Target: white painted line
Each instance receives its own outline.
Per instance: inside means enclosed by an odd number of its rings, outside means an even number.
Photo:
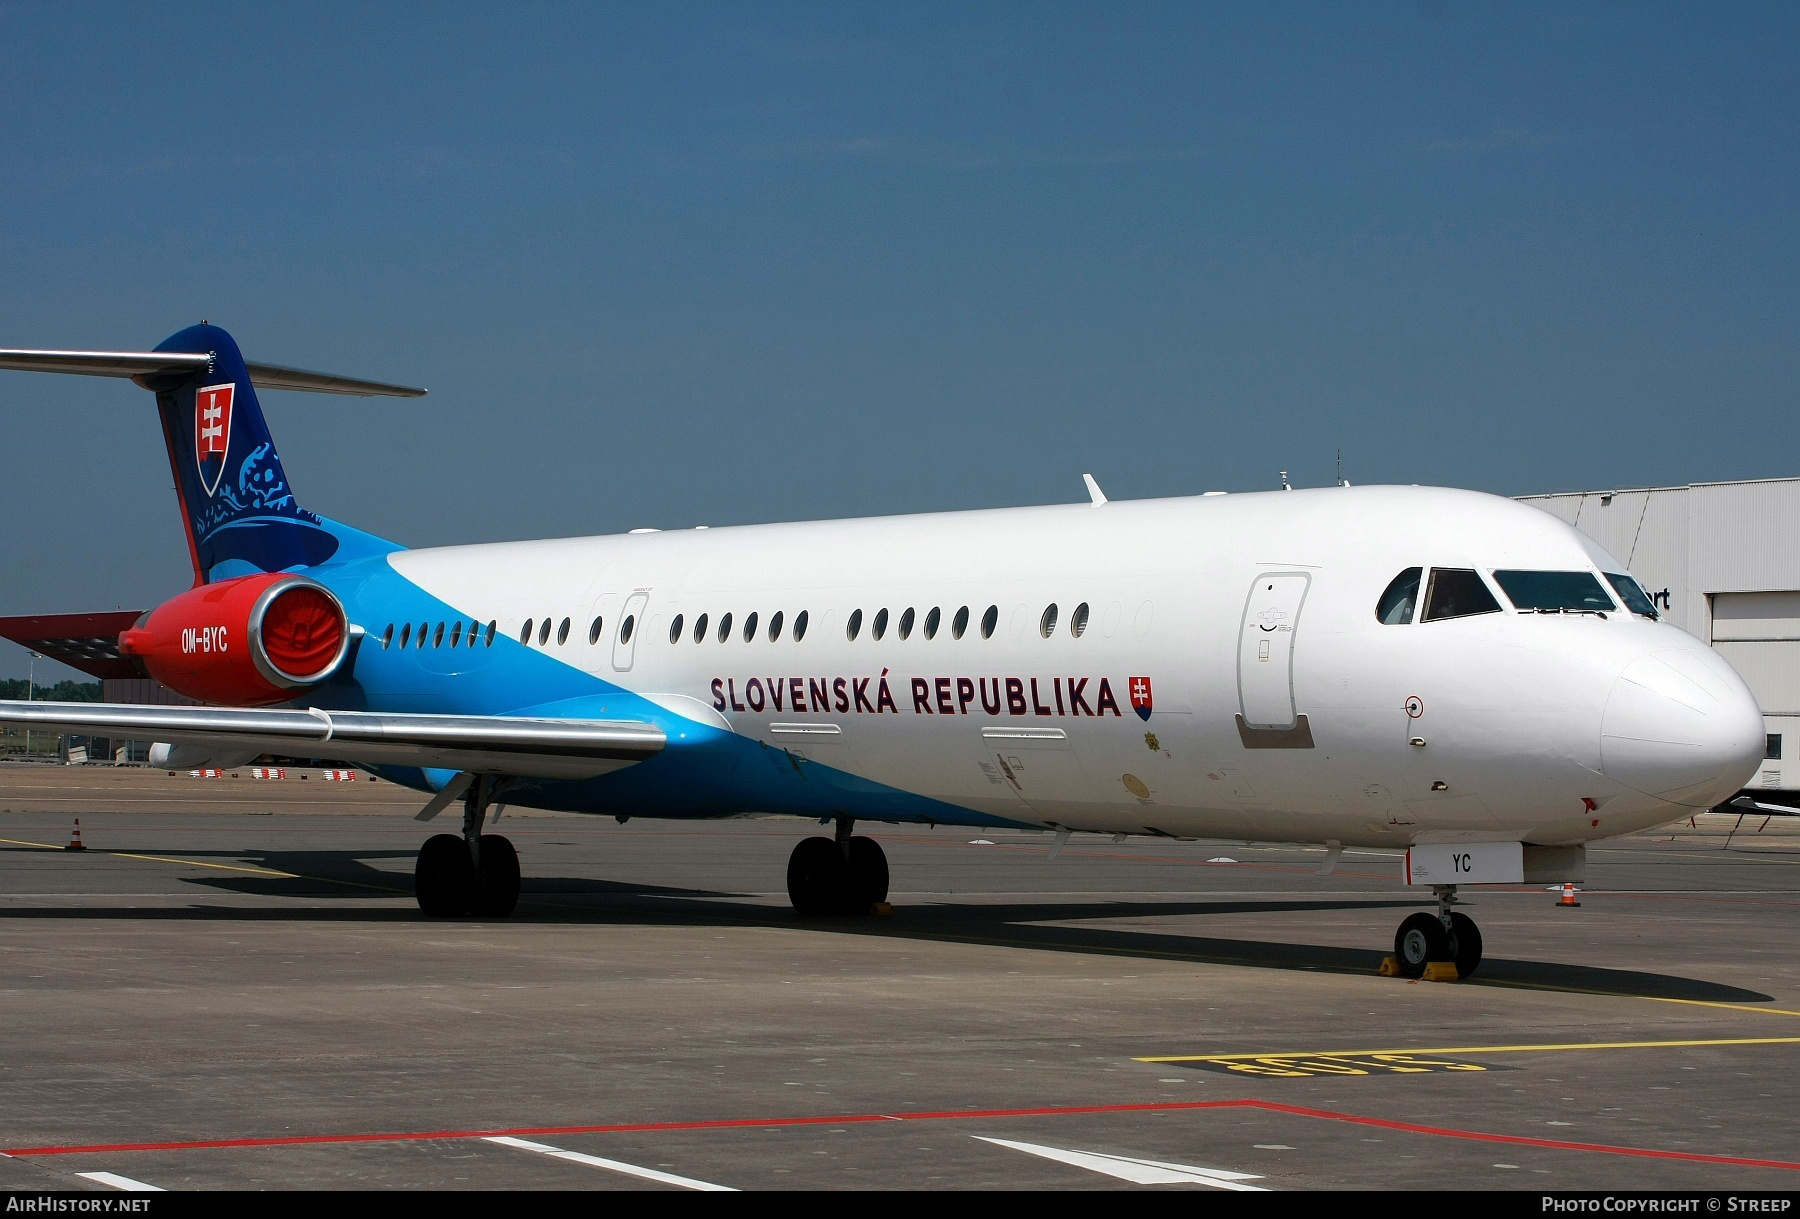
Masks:
[[[79,1172],[75,1175],[124,1191],[135,1192],[167,1192],[163,1188],[109,1172]]]
[[[486,1136],[485,1141],[543,1154],[573,1162],[609,1170],[644,1179],[699,1191],[716,1192],[738,1192],[735,1188],[684,1177],[653,1169],[567,1150],[508,1136]]]
[[[1244,1183],[1262,1178],[1258,1175],[1129,1157],[1067,1150],[983,1136],[972,1136],[986,1142],[1068,1164],[1137,1184],[1195,1183],[1240,1192],[1269,1192],[1264,1188]]]

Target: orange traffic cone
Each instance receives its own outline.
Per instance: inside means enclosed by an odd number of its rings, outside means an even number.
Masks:
[[[1581,904],[1575,898],[1575,887],[1573,883],[1564,882],[1558,908],[1579,908]]]
[[[64,849],[70,851],[81,851],[86,849],[82,841],[78,818],[75,818],[71,840]]]

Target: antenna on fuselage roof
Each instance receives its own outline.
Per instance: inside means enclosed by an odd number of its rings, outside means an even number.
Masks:
[[[1336,450],[1336,458],[1337,474],[1336,485],[1340,487],[1349,487],[1351,484],[1342,475],[1342,454],[1341,447]]]
[[[1280,474],[1281,489],[1285,491],[1290,491],[1293,489],[1289,481],[1289,472],[1281,469]]]
[[[1107,498],[1102,491],[1091,473],[1083,473],[1083,480],[1090,496],[1091,506],[1096,507],[1102,506],[1108,502]]]

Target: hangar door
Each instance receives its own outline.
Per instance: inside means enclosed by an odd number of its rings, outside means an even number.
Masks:
[[[1743,677],[1766,715],[1800,713],[1800,591],[1723,593],[1712,595],[1712,644]]]

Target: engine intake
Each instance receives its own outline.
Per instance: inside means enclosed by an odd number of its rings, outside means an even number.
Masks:
[[[152,610],[119,637],[120,653],[138,659],[153,678],[179,693],[208,702],[232,705],[264,705],[283,702],[332,678],[345,663],[352,635],[341,603],[324,585],[306,577],[284,573],[241,577],[197,587]]]

